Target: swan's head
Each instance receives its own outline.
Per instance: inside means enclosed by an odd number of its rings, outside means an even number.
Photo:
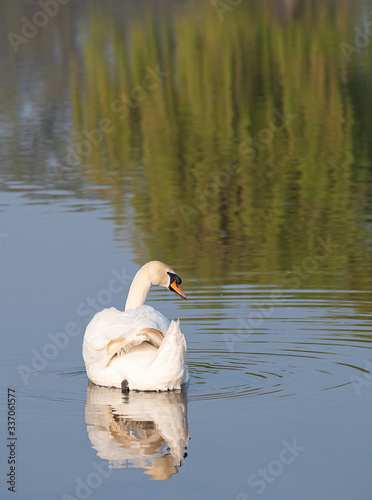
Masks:
[[[186,299],[185,295],[182,291],[179,286],[182,282],[181,278],[174,272],[174,270],[167,265],[161,262],[157,261],[151,261],[144,266],[149,273],[151,277],[151,284],[157,286],[167,288],[175,293],[184,299]]]
[[[168,271],[167,273],[169,277],[169,287],[168,285],[169,290],[173,291],[174,292],[184,299],[186,299],[185,295],[182,291],[179,286],[182,282],[181,278],[176,274],[174,272]]]

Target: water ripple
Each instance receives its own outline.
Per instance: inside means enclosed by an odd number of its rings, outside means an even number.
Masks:
[[[372,358],[372,338],[371,331],[372,315],[365,311],[370,304],[363,292],[347,292],[347,301],[344,291],[292,290],[265,290],[261,288],[239,286],[239,293],[226,287],[204,287],[197,291],[198,309],[192,308],[190,302],[183,310],[186,317],[182,319],[188,344],[188,363],[191,375],[190,398],[196,400],[251,397],[256,396],[273,395],[277,397],[303,395],[326,390],[348,390],[355,377],[370,373],[365,368],[365,359]],[[272,299],[279,295],[280,299]]]
[[[188,346],[187,359],[191,378],[188,390],[189,400],[200,400],[242,398],[261,396],[280,397],[310,397],[317,392],[329,390],[350,390],[355,378],[369,376],[369,366],[366,360],[372,359],[371,306],[362,293],[350,293],[347,300],[341,291],[281,291],[281,299],[268,311],[267,306],[273,293],[277,294],[279,290],[265,290],[255,287],[239,287],[239,293],[227,287],[201,287],[199,282],[199,289],[189,294],[199,296],[196,302],[181,303],[178,313]],[[46,398],[52,401],[81,401],[81,392],[86,386],[87,378],[80,354],[72,356],[62,356],[40,373],[35,373],[38,383],[24,388],[23,395],[38,398]],[[30,359],[7,359],[2,365],[1,371],[5,374],[16,373],[18,364],[30,364]],[[164,301],[169,310],[159,307],[168,317],[172,317],[171,301]],[[158,302],[164,292],[159,292],[151,302]],[[341,308],[339,299],[344,296]]]

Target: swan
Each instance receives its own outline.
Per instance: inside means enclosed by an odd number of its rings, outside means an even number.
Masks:
[[[180,329],[179,320],[170,322],[164,315],[144,303],[152,285],[167,288],[186,300],[186,297],[179,287],[183,280],[167,265],[158,261],[152,261],[145,264],[136,274],[130,287],[124,311],[120,311],[113,307],[105,309],[95,314],[86,329],[83,342],[83,356],[88,378],[93,383],[100,386],[119,388],[124,392],[131,390],[148,391],[161,391],[178,389],[189,380],[189,373],[185,362],[186,346],[185,338]]]

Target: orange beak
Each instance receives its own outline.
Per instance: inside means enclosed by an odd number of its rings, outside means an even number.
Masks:
[[[170,288],[175,292],[181,297],[186,300],[186,296],[185,295],[180,288],[175,280],[170,284]]]

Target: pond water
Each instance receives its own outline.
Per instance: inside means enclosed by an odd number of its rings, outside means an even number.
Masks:
[[[367,499],[371,498],[372,420],[372,142],[372,46],[368,27],[372,22],[372,2],[347,0],[175,1],[101,1],[40,2],[1,2],[0,11],[1,32],[0,187],[0,255],[2,339],[1,362],[1,499],[10,494],[7,474],[15,474],[16,499],[180,498],[227,499]],[[162,289],[151,289],[147,302],[169,318],[179,318],[187,341],[190,383],[186,390],[167,393],[123,393],[88,384],[81,352],[84,330],[95,311],[112,306],[123,308],[132,277],[143,263],[152,259],[164,260],[182,277],[187,302]]]

